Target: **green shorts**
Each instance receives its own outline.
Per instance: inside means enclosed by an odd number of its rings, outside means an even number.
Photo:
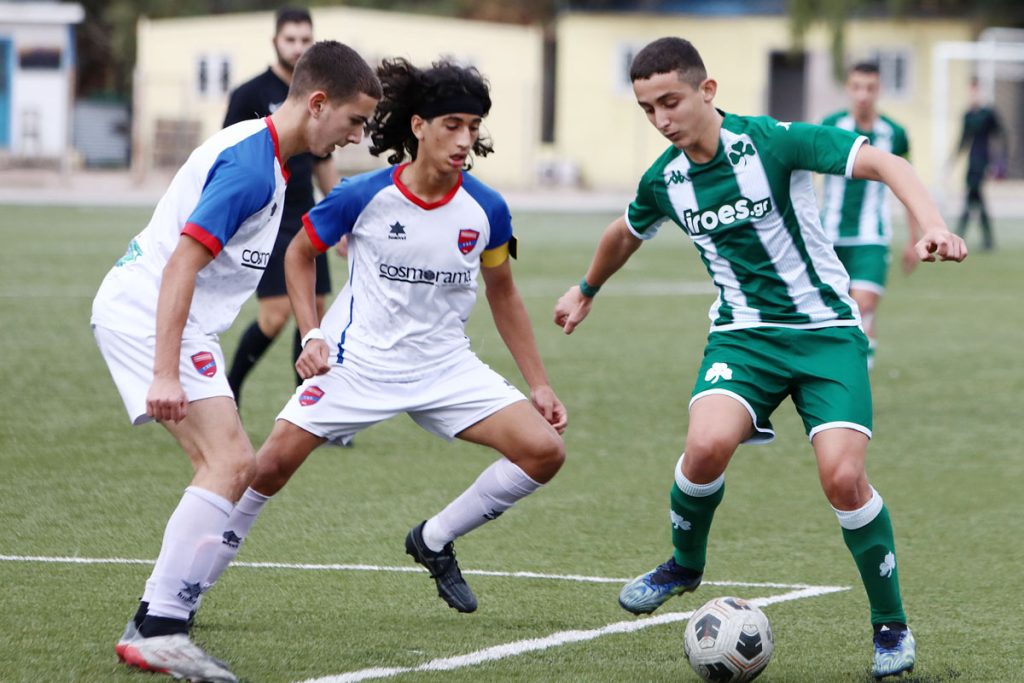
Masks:
[[[891,257],[889,245],[873,244],[852,246],[836,246],[835,251],[851,279],[851,289],[862,289],[880,294],[884,294]]]
[[[756,432],[745,443],[768,443],[776,437],[769,417],[788,395],[792,398],[810,439],[823,430],[839,427],[854,429],[872,437],[872,400],[867,364],[868,340],[858,326],[805,329],[765,327],[713,332],[709,337],[689,406],[707,394],[722,394],[731,396],[745,406],[751,417]]]

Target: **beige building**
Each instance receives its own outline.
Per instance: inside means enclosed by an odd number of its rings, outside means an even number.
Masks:
[[[652,40],[669,34],[687,38],[699,49],[711,76],[720,82],[716,104],[726,111],[751,115],[769,114],[781,119],[818,121],[825,115],[846,105],[841,86],[832,79],[827,32],[819,27],[807,36],[805,51],[794,59],[787,58],[791,43],[788,18],[781,16],[714,17],[679,15],[634,15],[566,14],[557,23],[558,58],[555,154],[578,165],[582,183],[595,188],[619,188],[632,185],[668,144],[648,123],[634,100],[629,79],[629,64],[636,51]],[[847,39],[850,60],[873,59],[881,63],[884,92],[880,109],[909,129],[913,161],[927,182],[932,182],[945,160],[934,152],[931,137],[932,47],[940,42],[971,40],[971,26],[964,21],[916,19],[849,20]],[[951,90],[950,136],[959,131],[958,114],[966,104],[966,87]],[[949,73],[949,82],[967,84],[967,66],[960,65]]]
[[[533,179],[539,138],[542,34],[539,28],[347,8],[317,8],[311,10],[317,39],[335,39],[350,45],[373,64],[382,57],[403,56],[420,66],[445,55],[478,68],[491,82],[494,107],[484,126],[494,141],[495,154],[477,161],[476,172],[483,180],[502,187],[524,187]],[[274,13],[265,12],[139,21],[134,111],[133,164],[138,173],[157,167],[173,168],[180,164],[191,148],[221,127],[230,90],[266,69],[275,57],[271,42],[274,29]],[[360,170],[385,163],[369,156],[364,146],[337,151],[339,164],[347,171]]]
[[[701,52],[711,75],[719,80],[718,106],[729,111],[750,115],[768,114],[783,120],[817,120],[846,104],[842,89],[832,78],[828,32],[820,26],[809,32],[804,50],[792,58],[789,20],[784,16],[731,16],[564,13],[554,23],[554,89],[544,103],[544,38],[541,28],[347,8],[313,8],[316,37],[336,39],[351,45],[372,62],[386,56],[404,56],[422,65],[444,54],[478,67],[490,79],[495,105],[486,125],[496,145],[496,154],[477,163],[476,172],[485,180],[508,190],[578,183],[589,189],[629,190],[666,145],[635,104],[628,75],[630,59],[645,43],[664,35],[690,38]],[[134,117],[134,164],[137,171],[176,167],[193,146],[220,127],[230,89],[264,70],[274,57],[271,41],[274,19],[270,12],[145,21],[139,22]],[[972,40],[974,33],[969,22],[949,19],[850,19],[847,28],[848,58],[879,60],[883,81],[882,110],[909,129],[912,161],[926,181],[934,185],[944,178],[943,169],[956,140],[967,99],[966,84],[974,65],[953,61],[942,72],[946,89],[937,88],[933,59],[939,44]],[[338,151],[339,164],[349,173],[384,163],[367,155],[365,147]],[[546,105],[554,111],[553,139],[542,143],[542,114]],[[935,92],[945,92],[946,106],[934,108]],[[943,112],[944,126],[935,127],[935,111]]]

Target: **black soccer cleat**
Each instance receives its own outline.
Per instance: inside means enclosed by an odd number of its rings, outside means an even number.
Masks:
[[[425,567],[435,581],[439,596],[452,608],[463,613],[471,613],[477,609],[477,599],[463,577],[455,557],[453,543],[449,542],[441,551],[435,552],[426,545],[422,536],[425,521],[411,529],[405,540],[406,552],[418,563]]]

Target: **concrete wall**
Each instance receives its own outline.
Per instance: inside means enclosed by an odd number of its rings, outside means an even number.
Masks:
[[[483,180],[507,187],[528,187],[534,175],[540,136],[541,31],[537,28],[347,8],[312,8],[316,39],[336,39],[353,47],[373,65],[382,57],[403,56],[422,66],[444,55],[475,66],[490,80],[494,105],[485,125],[494,142],[496,153],[476,162],[475,171]],[[275,57],[271,41],[274,28],[273,13],[245,13],[184,19],[142,20],[138,28],[138,54],[134,108],[137,169],[152,167],[152,144],[158,118],[198,121],[201,139],[207,137],[221,126],[228,96],[220,87],[221,68],[227,63],[231,88],[265,70]],[[340,166],[358,170],[385,163],[370,158],[364,147],[338,151]],[[197,86],[198,62],[205,57],[212,86],[203,94]]]

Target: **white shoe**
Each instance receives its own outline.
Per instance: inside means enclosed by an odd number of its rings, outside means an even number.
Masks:
[[[133,619],[127,623],[123,633],[115,647],[115,651],[121,661],[124,662],[125,658],[124,654],[125,648],[140,637],[138,630]]]
[[[209,655],[191,641],[186,634],[180,633],[172,635],[158,636],[147,638],[138,637],[125,645],[122,656],[126,664],[148,671],[167,674],[177,679],[186,679],[195,683],[238,683],[238,679],[229,669],[225,663]]]

